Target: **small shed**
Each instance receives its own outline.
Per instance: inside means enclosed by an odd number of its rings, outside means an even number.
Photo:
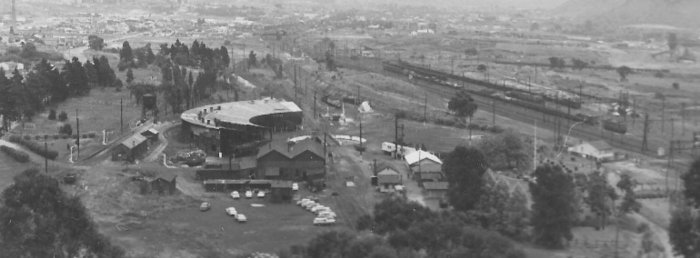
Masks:
[[[151,128],[147,130],[142,132],[141,135],[147,138],[150,142],[150,143],[154,143],[158,141],[159,135],[159,131],[153,128]]]
[[[608,143],[602,140],[596,140],[598,141],[586,142],[582,143],[578,145],[568,148],[568,152],[580,155],[585,158],[590,158],[599,161],[613,160],[615,156],[613,149]]]
[[[140,190],[141,194],[152,194],[154,193],[171,195],[177,192],[176,181],[177,175],[172,174],[168,173],[162,173],[151,177],[145,177],[140,180]]]
[[[425,193],[426,198],[432,198],[441,199],[445,197],[447,192],[448,186],[448,182],[424,182],[423,185],[424,191],[425,189],[426,195]]]
[[[135,134],[128,138],[123,141],[112,150],[112,161],[127,161],[132,162],[141,157],[148,151],[148,143],[147,138],[140,134]]]
[[[377,173],[377,181],[379,188],[380,192],[393,192],[395,188],[394,185],[402,185],[402,177],[400,173],[395,169],[391,167],[386,167],[382,169]]]
[[[292,183],[291,181],[272,181],[270,188],[271,193],[270,194],[270,202],[290,202],[293,196]]]

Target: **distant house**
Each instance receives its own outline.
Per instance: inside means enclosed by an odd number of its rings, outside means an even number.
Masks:
[[[148,143],[147,138],[140,134],[135,134],[128,138],[123,141],[112,150],[112,161],[126,161],[133,162],[138,159],[145,155],[148,150]]]
[[[425,192],[425,196],[426,198],[430,198],[441,199],[446,197],[448,186],[448,182],[426,182],[422,184]]]
[[[177,175],[164,173],[151,177],[145,177],[140,180],[140,190],[141,194],[150,194],[155,193],[162,194],[166,194],[173,195],[177,190],[176,185],[176,181]]]
[[[568,148],[568,152],[580,155],[585,158],[596,159],[594,160],[601,161],[610,160],[614,158],[615,154],[611,146],[606,142],[602,140],[597,140],[599,141],[585,142],[580,144],[572,147]]]
[[[393,192],[396,185],[402,185],[402,177],[400,173],[395,169],[388,166],[378,171],[377,176],[377,183],[379,187],[380,192]]]
[[[268,144],[261,147],[257,155],[257,170],[255,175],[257,179],[299,180],[319,180],[325,178],[326,171],[323,145],[320,139],[315,137],[309,139],[296,142],[279,141]]]
[[[411,176],[413,179],[420,180],[424,177],[423,174],[441,173],[442,169],[442,161],[438,157],[431,153],[421,150],[417,150],[409,153],[404,156],[405,161],[411,171]]]

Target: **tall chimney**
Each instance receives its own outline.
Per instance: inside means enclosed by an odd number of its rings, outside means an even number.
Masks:
[[[16,14],[16,0],[12,0],[12,18],[13,26],[16,25],[17,21]]]

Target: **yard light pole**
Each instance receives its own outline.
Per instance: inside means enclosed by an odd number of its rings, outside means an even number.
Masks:
[[[563,147],[566,146],[568,139],[569,136],[573,128],[578,125],[583,123],[583,121],[579,121],[579,122],[574,123],[569,129],[566,136],[565,135],[564,141],[562,145],[562,147],[556,157],[558,159],[561,154],[563,151]]]

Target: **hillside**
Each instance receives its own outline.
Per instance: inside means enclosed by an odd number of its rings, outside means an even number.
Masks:
[[[700,26],[700,17],[695,16],[700,10],[700,1],[692,0],[570,0],[554,10],[562,16],[574,17],[579,20],[596,20],[618,25],[641,24],[662,24],[683,27],[695,27]]]

